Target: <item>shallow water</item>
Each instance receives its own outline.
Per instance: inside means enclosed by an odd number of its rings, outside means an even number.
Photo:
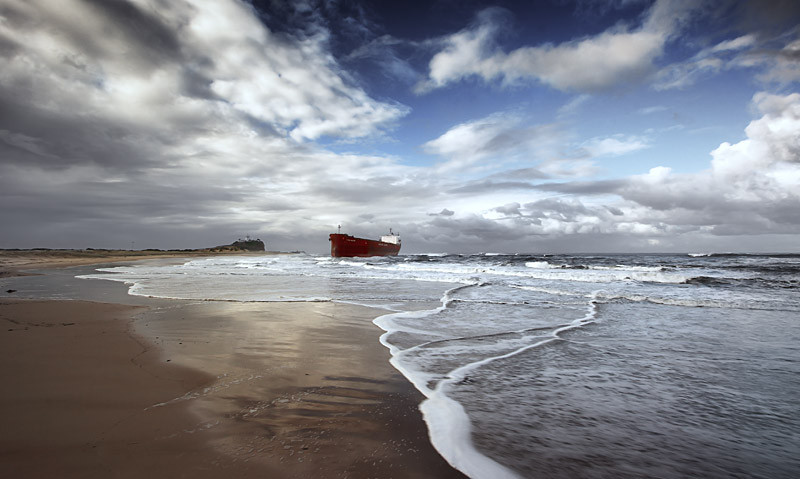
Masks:
[[[388,258],[338,259],[300,255],[254,257],[218,257],[195,260],[182,265],[142,265],[115,267],[81,277],[110,279],[130,284],[130,294],[168,298],[232,301],[337,301],[380,307],[388,312],[374,322],[386,331],[381,340],[392,351],[392,363],[428,398],[422,406],[434,445],[455,466],[473,477],[686,477],[795,477],[800,467],[800,425],[796,404],[800,385],[800,255],[559,255],[419,255]]]

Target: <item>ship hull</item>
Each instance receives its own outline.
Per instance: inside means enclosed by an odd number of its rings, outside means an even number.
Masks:
[[[381,256],[396,256],[399,252],[401,245],[379,241],[359,238],[344,234],[330,234],[331,252],[331,257],[358,257]]]

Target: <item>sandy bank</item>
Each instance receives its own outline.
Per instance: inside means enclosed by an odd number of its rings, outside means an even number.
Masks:
[[[1,300],[0,305],[0,380],[5,386],[0,393],[0,477],[314,477],[461,477],[431,447],[417,406],[422,396],[388,363],[389,353],[377,340],[380,330],[371,323],[375,309],[332,303],[273,303],[163,302],[151,308],[75,301]]]
[[[21,274],[21,269],[56,268],[103,263],[135,261],[144,259],[171,258],[189,258],[222,255],[256,255],[283,254],[278,252],[252,252],[240,251],[216,252],[205,250],[107,250],[97,249],[75,250],[43,249],[26,250],[0,249],[0,278],[14,276]]]

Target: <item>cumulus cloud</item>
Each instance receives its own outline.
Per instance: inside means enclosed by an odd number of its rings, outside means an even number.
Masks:
[[[595,36],[577,39],[556,45],[526,46],[507,53],[501,50],[496,41],[500,23],[494,9],[484,11],[474,26],[451,35],[443,39],[444,48],[430,60],[428,79],[417,86],[417,92],[423,93],[472,76],[477,76],[488,82],[497,79],[506,85],[535,80],[564,91],[596,92],[639,80],[654,69],[654,60],[662,54],[664,46],[695,6],[692,2],[676,0],[660,0],[651,8],[642,26],[636,29],[615,27]]]
[[[724,143],[712,152],[712,166],[715,177],[729,181],[739,181],[748,179],[754,171],[769,175],[785,189],[796,185],[797,178],[786,174],[779,175],[773,170],[778,169],[785,173],[789,173],[788,169],[800,168],[800,94],[796,93],[784,96],[776,95],[761,92],[754,95],[753,102],[756,109],[763,114],[761,118],[750,123],[745,130],[747,138],[735,144]]]
[[[736,143],[723,143],[711,152],[710,168],[697,174],[677,174],[667,167],[654,167],[648,173],[624,179],[595,182],[551,183],[536,186],[541,190],[584,195],[618,196],[623,202],[612,206],[625,214],[626,226],[636,224],[673,233],[680,233],[704,231],[710,234],[735,235],[800,232],[800,94],[780,95],[757,93],[753,99],[753,106],[762,116],[749,124],[745,130],[747,138]]]
[[[534,198],[529,200],[499,202],[476,217],[475,213],[453,216],[428,225],[438,236],[465,240],[459,228],[466,228],[473,235],[483,235],[481,246],[485,249],[491,243],[488,238],[504,237],[505,244],[521,246],[523,238],[556,251],[568,250],[578,244],[576,237],[583,237],[582,248],[589,241],[600,249],[649,249],[655,244],[665,248],[690,249],[724,244],[733,249],[750,248],[759,249],[757,237],[769,235],[773,244],[790,244],[790,240],[781,240],[775,235],[785,235],[785,239],[800,233],[800,94],[781,95],[758,93],[752,99],[753,108],[760,115],[745,128],[746,138],[736,143],[723,143],[711,152],[709,168],[697,173],[674,173],[670,167],[654,167],[646,173],[625,178],[566,182],[525,182],[526,190],[521,184],[506,198]],[[463,187],[471,194],[497,193],[503,190],[485,181]],[[563,238],[560,245],[554,238]]]

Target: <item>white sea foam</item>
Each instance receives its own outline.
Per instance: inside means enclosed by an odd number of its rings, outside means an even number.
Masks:
[[[448,389],[464,379],[468,373],[491,362],[508,358],[558,339],[561,332],[580,327],[594,320],[596,313],[596,291],[588,297],[588,311],[584,316],[555,328],[544,338],[540,335],[530,335],[531,341],[504,353],[485,357],[475,356],[476,349],[459,349],[460,354],[469,351],[473,359],[447,372],[424,371],[422,365],[408,359],[408,353],[432,343],[428,342],[403,350],[391,342],[391,335],[398,331],[429,334],[428,330],[421,331],[400,322],[404,319],[432,317],[445,311],[453,301],[452,295],[465,288],[461,286],[447,291],[441,301],[441,306],[431,311],[385,315],[375,319],[374,323],[385,330],[380,342],[389,348],[392,357],[391,362],[426,398],[420,407],[427,425],[433,445],[453,467],[474,478],[514,478],[518,476],[511,470],[479,452],[472,443],[472,428],[471,421],[463,406],[448,395]],[[519,334],[525,330],[515,330],[506,332]],[[464,338],[450,338],[457,341]],[[450,356],[455,356],[452,350]]]
[[[537,261],[535,262],[527,262],[526,261],[525,266],[529,268],[543,269],[554,268],[560,267],[549,263],[545,261]]]
[[[463,406],[446,395],[431,389],[428,385],[436,379],[437,375],[421,371],[402,359],[402,350],[388,340],[392,333],[399,331],[424,333],[428,332],[401,325],[397,320],[401,318],[414,318],[429,317],[444,310],[452,300],[451,295],[461,287],[447,291],[442,298],[440,306],[434,310],[391,314],[376,318],[373,322],[385,331],[380,340],[390,351],[392,357],[390,362],[400,372],[427,398],[420,407],[429,430],[432,444],[453,467],[473,478],[517,478],[518,476],[509,469],[477,451],[471,441],[471,422]]]

